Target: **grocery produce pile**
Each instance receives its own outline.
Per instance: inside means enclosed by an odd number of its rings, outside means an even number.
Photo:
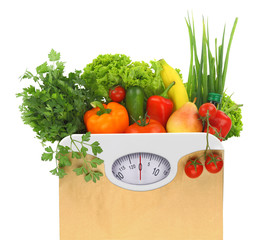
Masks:
[[[182,76],[179,69],[174,68],[167,64],[165,60],[153,61],[149,64],[144,62],[134,62],[127,56],[123,54],[108,54],[100,55],[90,63],[81,71],[77,70],[66,75],[64,74],[65,63],[60,60],[60,54],[52,49],[48,56],[50,62],[45,62],[36,68],[36,74],[26,71],[21,79],[33,79],[33,83],[16,96],[24,98],[20,108],[24,123],[31,126],[42,143],[57,143],[56,149],[48,146],[42,156],[42,161],[50,161],[54,158],[56,162],[56,169],[50,170],[52,174],[62,177],[66,174],[63,167],[72,165],[68,154],[70,153],[72,159],[83,159],[83,166],[74,170],[78,176],[83,174],[86,181],[98,181],[103,174],[96,170],[97,165],[102,164],[103,160],[96,157],[88,161],[86,157],[89,147],[95,156],[103,151],[98,142],[90,143],[90,134],[139,133],[163,133],[202,132],[215,135],[219,140],[223,141],[234,136],[239,136],[242,129],[241,112],[240,106],[232,100],[232,96],[227,95],[224,90],[230,48],[237,21],[237,18],[232,30],[226,55],[225,62],[223,63],[224,32],[221,46],[217,47],[216,40],[216,56],[213,58],[209,45],[208,29],[203,21],[203,33],[201,57],[199,62],[197,55],[194,24],[193,25],[188,17],[187,22],[190,39],[191,58],[188,79],[187,83],[183,83]],[[66,136],[70,136],[72,143],[78,150],[73,152],[73,148],[60,145],[60,141]],[[81,142],[74,140],[72,134],[83,133]],[[211,161],[216,166],[222,160],[210,155]],[[198,164],[196,159],[191,165],[195,169]]]

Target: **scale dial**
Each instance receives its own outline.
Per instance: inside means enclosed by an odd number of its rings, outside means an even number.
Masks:
[[[132,153],[121,157],[114,161],[112,168],[112,172],[115,177],[120,181],[130,184],[137,185],[146,185],[158,182],[162,180],[168,176],[170,172],[171,167],[169,161],[161,156],[155,154],[149,153],[138,152],[136,153]]]

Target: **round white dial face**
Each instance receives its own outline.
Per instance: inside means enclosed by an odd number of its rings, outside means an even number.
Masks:
[[[112,168],[113,175],[120,181],[130,184],[138,185],[142,185],[151,184],[160,181],[168,176],[171,168],[168,160],[158,155],[150,153],[145,153],[140,152],[136,153],[132,153],[121,157],[114,161]]]

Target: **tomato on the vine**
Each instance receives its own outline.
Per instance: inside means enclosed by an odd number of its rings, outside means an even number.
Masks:
[[[223,165],[223,161],[221,157],[219,155],[215,154],[211,154],[209,155],[208,155],[205,162],[205,166],[207,170],[211,173],[217,173],[222,169]]]
[[[116,102],[120,102],[124,100],[125,98],[126,93],[125,89],[121,86],[117,86],[112,88],[109,90],[109,97],[110,97],[112,101]]]
[[[196,178],[200,176],[202,174],[203,170],[203,166],[201,162],[199,160],[195,159],[191,159],[187,161],[185,168],[185,172],[188,177],[192,178]]]
[[[205,117],[207,116],[207,112],[208,110],[209,118],[215,118],[217,110],[215,105],[211,103],[205,103],[201,105],[199,109],[199,114],[201,117]]]

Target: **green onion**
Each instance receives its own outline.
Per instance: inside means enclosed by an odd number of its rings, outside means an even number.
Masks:
[[[223,62],[223,55],[224,43],[225,27],[224,28],[222,40],[222,44],[219,47],[219,58],[218,62],[219,60],[218,67],[219,65],[217,74],[218,78],[218,87],[217,92],[221,94],[223,94],[222,80],[222,76]]]
[[[189,36],[190,42],[190,62],[187,87],[187,91],[190,101],[193,101],[196,96],[196,104],[199,108],[203,103],[207,102],[208,94],[213,91],[222,95],[224,91],[225,82],[228,64],[229,57],[229,53],[233,37],[235,31],[238,18],[236,18],[232,29],[227,49],[225,60],[224,59],[224,51],[225,29],[225,25],[224,28],[221,45],[218,48],[217,39],[215,37],[215,51],[214,58],[210,48],[209,29],[208,20],[206,25],[203,17],[203,26],[202,43],[201,56],[200,61],[197,54],[197,50],[195,33],[194,20],[192,15],[192,22],[188,14],[186,22],[188,29]]]
[[[222,88],[224,89],[225,82],[227,70],[228,67],[229,53],[231,46],[231,42],[232,44],[233,37],[236,27],[238,20],[238,18],[236,18],[232,29],[228,45],[225,61],[223,73],[222,80]]]
[[[194,91],[193,84],[194,79],[192,78],[193,72],[193,44],[192,33],[190,27],[190,26],[187,20],[186,21],[188,28],[188,30],[190,38],[190,62],[188,78],[187,87],[187,92],[189,96],[193,93],[191,92]]]
[[[206,38],[205,26],[204,19],[203,20],[203,37],[202,42],[203,60],[203,73],[202,82],[203,100],[202,104],[203,103],[207,102],[208,94],[208,90],[207,73],[207,58],[206,49],[207,45]]]

